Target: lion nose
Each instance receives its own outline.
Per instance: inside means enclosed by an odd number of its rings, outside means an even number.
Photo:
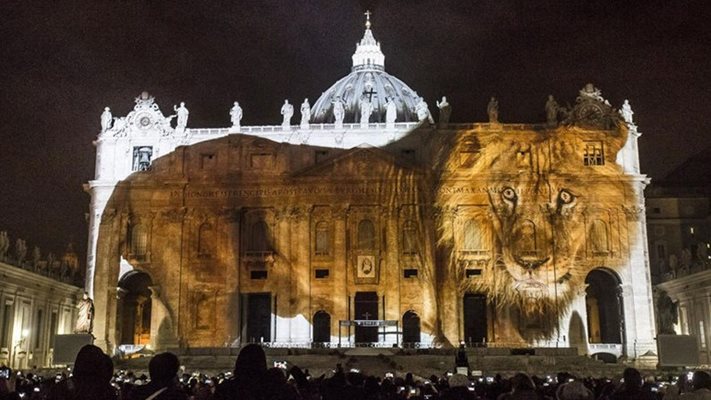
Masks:
[[[532,260],[525,260],[521,258],[517,258],[517,262],[531,275],[533,271],[534,271],[544,264],[549,260],[549,257],[548,257],[544,259]]]

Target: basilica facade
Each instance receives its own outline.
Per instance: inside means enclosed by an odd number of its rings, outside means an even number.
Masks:
[[[655,348],[655,334],[647,256],[643,190],[647,178],[638,170],[637,133],[628,104],[618,113],[591,83],[581,89],[572,109],[559,108],[552,97],[546,107],[548,121],[537,124],[500,124],[495,98],[490,102],[488,123],[449,124],[449,104],[442,98],[437,124],[424,100],[408,85],[385,72],[384,56],[368,24],[353,56],[353,70],[321,95],[314,105],[301,104],[301,123],[292,127],[293,106],[285,101],[281,126],[241,126],[241,108],[235,103],[229,129],[190,128],[185,103],[175,107],[176,126],[148,93],[141,94],[129,115],[115,119],[106,109],[97,141],[96,178],[85,186],[92,198],[87,283],[98,310],[93,330],[99,344],[111,352],[117,349],[236,346],[253,341],[277,346],[437,346],[464,343],[493,346],[577,347],[581,354],[603,353],[635,357]]]

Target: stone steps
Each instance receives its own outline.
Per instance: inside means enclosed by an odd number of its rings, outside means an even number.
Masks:
[[[286,361],[291,365],[307,368],[314,377],[323,374],[329,375],[338,363],[346,370],[356,369],[369,374],[383,376],[387,371],[399,374],[411,372],[421,377],[443,374],[454,369],[454,356],[457,350],[447,349],[429,349],[425,351],[377,348],[321,349],[274,349],[266,348],[268,366],[272,366],[274,362]],[[485,376],[492,376],[498,373],[507,376],[520,372],[541,376],[552,375],[560,371],[566,371],[581,376],[615,376],[621,374],[626,365],[622,364],[607,364],[587,357],[575,355],[567,351],[543,351],[544,355],[513,355],[501,349],[485,351],[478,349],[471,349],[467,352],[471,371],[479,371]],[[238,353],[238,349],[220,349],[204,350],[192,349],[179,356],[187,371],[200,371],[211,375],[232,370]],[[115,361],[117,368],[141,372],[147,371],[149,357]]]

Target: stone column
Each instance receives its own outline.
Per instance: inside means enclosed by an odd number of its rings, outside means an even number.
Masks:
[[[294,257],[292,253],[294,243],[291,233],[291,225],[294,223],[290,217],[291,210],[287,208],[282,208],[277,211],[276,216],[276,230],[275,234],[276,242],[276,251],[280,255],[268,274],[272,274],[269,278],[271,287],[273,291],[272,296],[276,295],[276,307],[277,311],[274,341],[282,343],[289,343],[291,340],[291,319],[284,316],[292,314],[292,306],[290,300],[294,295],[293,291],[294,271]]]
[[[292,273],[290,277],[292,285],[290,304],[293,304],[290,314],[291,327],[290,332],[291,341],[297,344],[307,343],[311,341],[311,328],[310,301],[311,297],[310,284],[311,269],[310,264],[310,237],[309,226],[311,207],[293,208],[290,216],[291,222],[291,244],[292,254],[291,261]]]
[[[240,229],[241,213],[239,209],[227,209],[223,212],[226,236],[224,246],[225,261],[226,266],[225,277],[226,279],[225,286],[227,301],[225,319],[226,323],[225,332],[227,341],[233,346],[238,346],[240,343],[240,316],[242,312],[241,308],[239,287],[240,283],[240,272],[243,267],[241,263],[240,252]]]
[[[383,291],[385,303],[385,314],[382,319],[400,321],[400,328],[402,328],[402,316],[400,290],[402,275],[398,254],[400,254],[399,243],[400,231],[398,228],[397,209],[385,208],[382,213],[381,217],[386,229],[386,236],[384,264],[381,266],[380,273],[381,279],[380,286],[384,288]],[[385,328],[386,332],[391,332],[384,337],[385,342],[390,345],[400,342],[394,333],[399,329],[395,326]]]
[[[333,314],[331,317],[331,331],[336,343],[338,342],[339,320],[344,320],[349,319],[348,312],[348,301],[350,294],[348,290],[348,264],[347,259],[348,255],[346,250],[347,246],[346,241],[348,205],[338,206],[333,208],[334,244],[334,260],[332,269],[333,279]],[[340,330],[342,335],[341,342],[348,345],[350,339],[346,328]]]

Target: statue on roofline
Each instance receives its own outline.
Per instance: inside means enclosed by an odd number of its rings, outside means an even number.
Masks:
[[[289,104],[288,100],[285,100],[285,101],[280,111],[281,115],[283,116],[282,127],[284,129],[290,129],[290,127],[291,119],[294,113],[294,110],[293,105]]]
[[[487,113],[489,118],[489,122],[492,123],[497,123],[500,121],[498,120],[499,114],[499,107],[498,102],[495,97],[491,97],[491,98],[487,106]]]
[[[111,129],[113,118],[109,107],[105,107],[103,112],[101,115],[101,131],[102,133],[107,131]]]
[[[309,103],[308,98],[305,98],[300,108],[301,116],[300,128],[305,130],[309,129],[309,123],[311,115],[311,108]]]
[[[189,110],[185,107],[185,103],[181,102],[179,107],[174,105],[174,110],[177,115],[177,121],[176,130],[182,131],[186,129],[189,114]]]
[[[451,112],[451,106],[448,102],[446,96],[443,96],[441,102],[436,100],[436,104],[439,109],[439,119],[438,123],[440,128],[445,128],[449,123]]]
[[[236,131],[240,130],[241,121],[243,114],[242,108],[240,107],[239,103],[235,101],[232,108],[230,110],[230,114],[232,126],[232,130]]]

